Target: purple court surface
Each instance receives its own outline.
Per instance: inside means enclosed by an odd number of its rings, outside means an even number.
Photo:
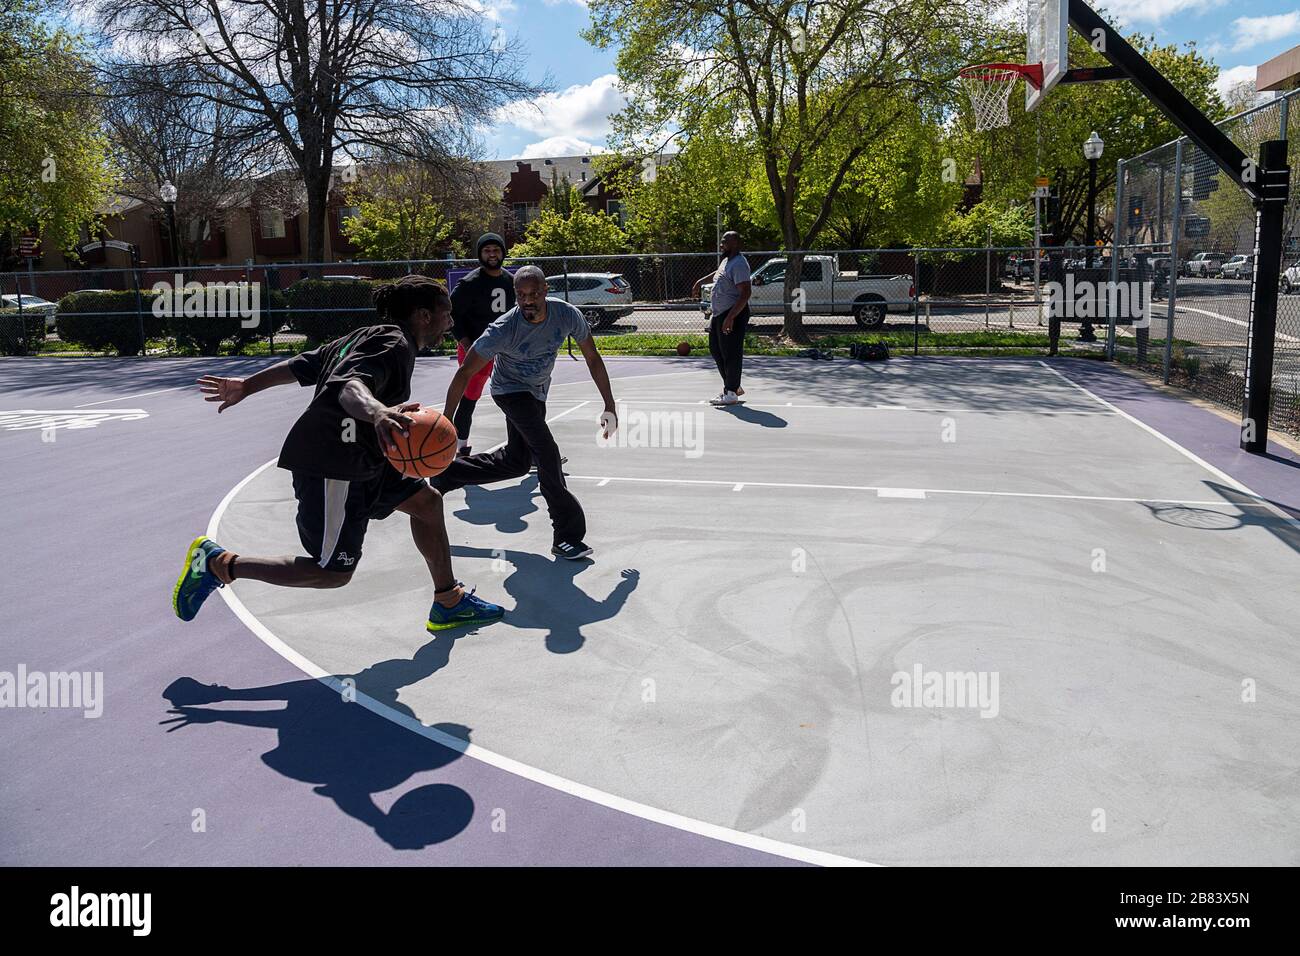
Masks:
[[[505,621],[465,634],[423,632],[428,583],[401,516],[371,526],[365,557],[348,589],[295,593],[237,581],[184,625],[169,600],[188,542],[206,531],[241,552],[295,550],[292,501],[272,460],[309,393],[289,386],[260,394],[218,416],[191,385],[199,373],[246,375],[267,360],[0,360],[0,459],[3,463],[0,692],[7,674],[93,674],[94,702],[10,697],[0,712],[0,865],[740,865],[976,863],[1298,863],[1300,855],[1300,666],[1293,633],[1300,606],[1300,456],[1276,443],[1269,457],[1239,451],[1236,422],[1099,362],[895,358],[886,365],[759,358],[747,364],[747,405],[726,411],[699,404],[718,389],[708,359],[609,359],[627,440],[601,448],[594,436],[599,404],[583,363],[560,358],[549,408],[573,489],[587,508],[595,561],[564,569],[550,559],[545,506],[532,480],[447,495],[445,510],[459,577],[508,609]],[[922,672],[978,675],[980,703],[922,699]],[[455,362],[419,360],[412,398],[439,406]],[[480,449],[504,438],[501,416],[485,399],[474,428]]]

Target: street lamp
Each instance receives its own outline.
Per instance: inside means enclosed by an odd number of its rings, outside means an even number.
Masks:
[[[1096,216],[1096,179],[1097,163],[1101,159],[1105,144],[1094,130],[1083,145],[1084,156],[1089,162],[1089,175],[1086,242],[1088,248],[1087,255],[1087,265],[1091,269],[1095,240]]]
[[[1092,270],[1095,247],[1096,217],[1096,184],[1097,164],[1103,153],[1104,143],[1095,131],[1093,131],[1083,145],[1083,153],[1089,164],[1089,174],[1088,185],[1085,265],[1088,270]],[[1090,321],[1086,321],[1081,324],[1079,338],[1083,341],[1095,341],[1096,337]]]
[[[175,206],[177,198],[177,188],[169,181],[165,181],[160,188],[160,194],[167,210],[169,236],[173,265],[180,266],[180,254],[176,227]]]

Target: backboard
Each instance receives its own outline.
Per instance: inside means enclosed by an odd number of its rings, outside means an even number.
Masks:
[[[1030,64],[1041,64],[1043,75],[1042,88],[1034,88],[1033,84],[1026,82],[1026,111],[1033,111],[1043,98],[1064,76],[1068,69],[1069,0],[1027,0],[1027,49],[1025,63]]]

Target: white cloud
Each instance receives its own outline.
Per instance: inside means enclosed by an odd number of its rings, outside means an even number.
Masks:
[[[1216,84],[1216,88],[1221,97],[1225,96],[1235,87],[1244,82],[1255,83],[1257,66],[1249,65],[1244,65],[1225,69],[1221,69]]]
[[[529,101],[514,103],[497,111],[496,118],[499,123],[512,125],[528,132],[553,139],[560,137],[602,139],[611,132],[609,116],[625,107],[625,100],[614,74],[604,74],[585,84],[575,85],[557,93],[548,93]]]
[[[589,155],[607,152],[605,148],[568,135],[557,135],[523,147],[519,154],[509,158],[516,159],[541,158],[563,156]]]
[[[505,19],[504,15],[517,12],[517,7],[513,0],[464,0],[471,11],[480,15],[490,21],[499,23]]]
[[[1212,8],[1224,5],[1228,0],[1108,0],[1100,5],[1124,28],[1140,23],[1155,24],[1181,13],[1200,14]]]
[[[1240,17],[1233,21],[1235,39],[1232,47],[1233,51],[1241,51],[1263,43],[1282,39],[1300,33],[1300,10],[1287,13],[1256,17]]]

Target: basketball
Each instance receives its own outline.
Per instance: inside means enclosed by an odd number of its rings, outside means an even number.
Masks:
[[[680,341],[677,346],[676,349],[678,356],[686,356],[690,354],[691,350],[691,346],[689,342],[685,341]]]
[[[457,451],[457,433],[454,425],[436,409],[424,407],[406,414],[412,419],[408,435],[393,434],[396,450],[385,451],[389,462],[403,475],[416,478],[428,478],[436,476],[446,469],[454,459]]]

